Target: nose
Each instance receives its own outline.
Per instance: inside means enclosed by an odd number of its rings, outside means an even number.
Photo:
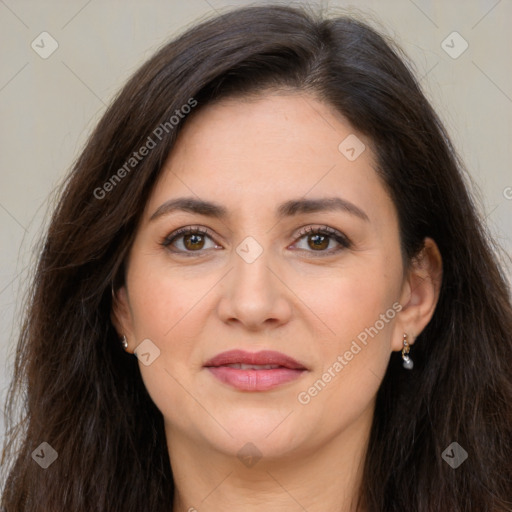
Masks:
[[[223,282],[221,290],[222,295],[218,304],[218,315],[223,322],[230,324],[240,324],[246,329],[252,331],[262,330],[283,325],[289,321],[292,315],[292,291],[284,284],[283,279],[279,274],[278,265],[273,264],[265,250],[254,262],[248,263],[237,254],[233,254],[234,262],[234,267]]]

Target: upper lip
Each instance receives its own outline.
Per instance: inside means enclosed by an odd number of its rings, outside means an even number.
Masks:
[[[206,367],[216,367],[236,363],[252,365],[277,365],[291,369],[306,370],[306,367],[291,357],[275,351],[266,350],[252,353],[241,350],[230,350],[219,354],[207,361],[204,365]]]

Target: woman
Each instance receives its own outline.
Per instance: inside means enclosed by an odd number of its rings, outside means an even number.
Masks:
[[[25,419],[10,437],[22,440],[19,452],[6,444],[3,462],[11,461],[2,500],[2,511],[68,510],[133,511],[305,510],[312,511],[512,511],[512,383],[510,362],[512,319],[509,288],[466,189],[460,165],[445,131],[395,48],[367,26],[351,18],[321,19],[291,7],[240,8],[195,27],[165,46],[132,77],[100,121],[62,191],[36,271],[27,318],[19,343],[10,406],[26,385]]]

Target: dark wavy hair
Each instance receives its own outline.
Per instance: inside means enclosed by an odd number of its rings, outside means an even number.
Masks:
[[[61,189],[30,289],[30,298],[17,348],[13,377],[6,405],[8,428],[2,458],[6,478],[1,499],[2,512],[39,511],[168,511],[173,499],[174,487],[162,416],[144,387],[136,358],[124,352],[111,321],[112,292],[123,283],[123,265],[148,197],[187,117],[174,126],[168,121],[193,97],[198,109],[222,98],[265,93],[270,90],[300,90],[314,95],[344,115],[356,129],[370,138],[378,161],[378,171],[398,211],[402,251],[407,262],[418,253],[426,236],[436,240],[443,259],[443,278],[436,312],[414,344],[414,372],[402,371],[399,353],[394,352],[378,392],[359,500],[360,508],[369,512],[512,511],[512,312],[509,285],[467,187],[464,171],[442,124],[427,101],[399,49],[367,25],[351,16],[327,17],[298,8],[267,6],[235,9],[195,26],[164,46],[134,74],[104,114]],[[159,126],[167,126],[155,147],[118,181],[111,180]],[[58,452],[58,459],[43,471],[30,455],[45,440]],[[468,452],[468,459],[455,470],[442,459],[442,452],[455,440]],[[15,423],[16,404],[21,400],[21,419]]]

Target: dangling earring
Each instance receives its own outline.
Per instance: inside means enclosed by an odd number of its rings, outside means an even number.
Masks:
[[[403,367],[409,370],[413,369],[414,365],[412,359],[410,359],[409,355],[410,347],[407,341],[407,335],[408,334],[404,333],[403,338],[403,347],[402,351]]]
[[[128,344],[127,339],[125,335],[124,334],[121,340],[121,344],[122,344],[124,349],[126,350],[128,348]]]

